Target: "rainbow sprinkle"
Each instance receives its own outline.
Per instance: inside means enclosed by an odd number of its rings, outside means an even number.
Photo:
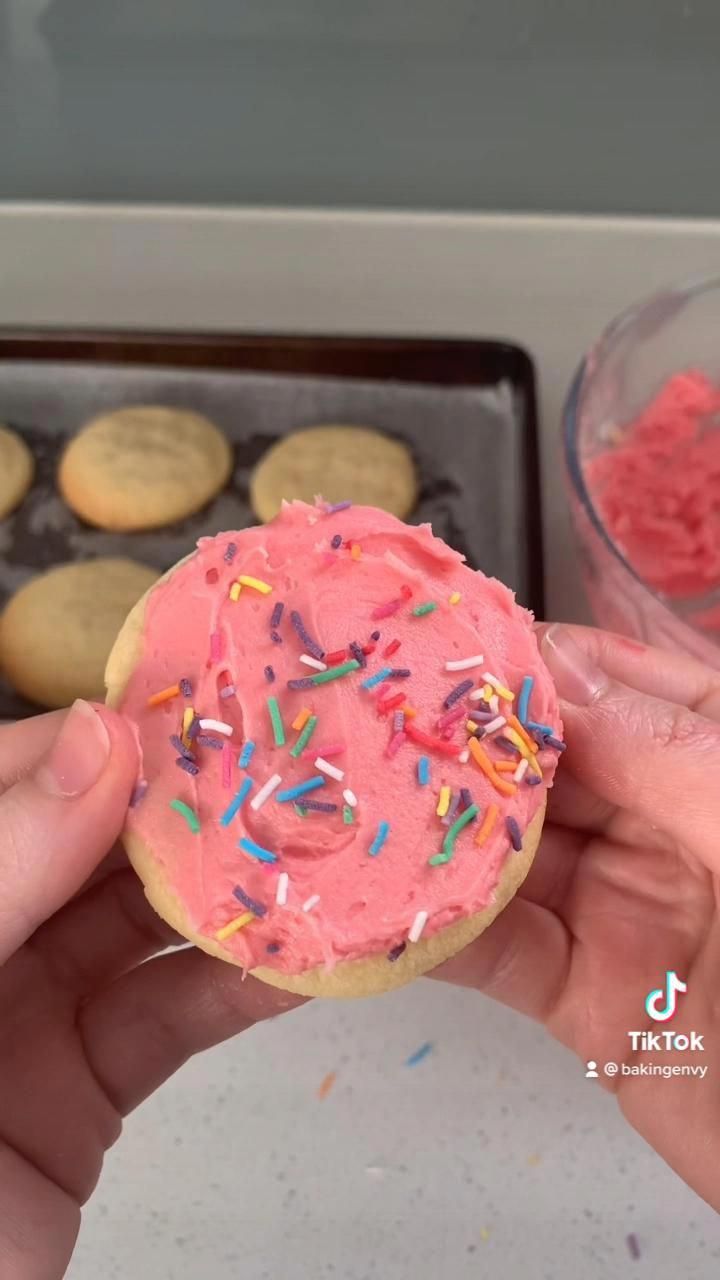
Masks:
[[[419,757],[417,764],[417,771],[418,781],[420,785],[425,786],[429,784],[430,780],[430,762],[427,756],[423,755]]]
[[[281,803],[293,801],[300,796],[317,789],[325,784],[325,778],[321,776],[315,776],[293,787],[289,788],[277,793],[276,800]]]
[[[461,598],[461,593],[456,591],[450,595],[449,600],[449,605],[456,605],[460,602]]]
[[[222,784],[225,789],[229,789],[231,785],[232,775],[232,750],[229,743],[223,743],[222,754]]]
[[[195,811],[188,805],[180,799],[176,798],[169,802],[170,808],[179,813],[185,820],[191,832],[194,834],[200,833],[200,821]]]
[[[311,712],[309,708],[302,708],[293,721],[292,726],[293,730],[300,732],[302,731],[311,715]]]
[[[522,836],[516,819],[509,815],[506,819],[506,825],[513,849],[517,852],[522,851]]]
[[[290,755],[295,758],[298,758],[310,740],[316,728],[318,721],[318,717],[308,713],[307,721],[304,721],[302,729],[296,742],[290,750]]]
[[[360,687],[365,690],[369,690],[374,688],[379,684],[385,681],[390,677],[392,670],[390,667],[384,667],[369,677],[362,681]]]
[[[220,818],[220,825],[225,828],[229,825],[244,802],[252,788],[253,784],[252,780],[247,776],[243,781],[240,788]]]
[[[437,603],[433,602],[426,602],[413,608],[412,613],[414,617],[420,617],[425,616],[436,610],[438,607]]]
[[[385,821],[381,821],[379,825],[377,833],[368,851],[371,856],[377,856],[383,847],[388,837],[390,829],[390,824]]]
[[[271,585],[260,579],[247,575],[239,575],[237,581],[240,586],[250,588],[262,594],[267,594],[271,593],[273,589]]]
[[[436,812],[437,816],[442,817],[447,813],[449,806],[451,794],[451,788],[444,784],[440,789]]]
[[[529,701],[534,683],[533,677],[528,675],[523,678],[521,689],[518,700],[518,710],[517,714],[520,722],[525,726],[528,716]]]
[[[309,654],[319,660],[323,660],[325,654],[321,647],[309,634],[298,611],[292,610],[290,614],[290,619],[292,625]]]
[[[274,605],[270,620],[270,627],[271,631],[276,631],[282,619],[284,608],[284,603],[281,601],[277,601]]]
[[[280,775],[276,773],[269,778],[250,802],[250,806],[254,811],[258,811],[269,798],[280,784],[282,780]]]
[[[342,677],[359,668],[359,663],[355,658],[346,662],[319,673],[310,678],[311,686],[320,685]]]
[[[271,851],[264,848],[248,837],[242,837],[238,843],[240,848],[259,861],[267,863],[273,863],[277,861],[277,855]]]
[[[267,907],[263,904],[252,898],[243,890],[241,886],[237,885],[233,889],[234,896],[250,911],[256,916],[262,918],[267,912]]]
[[[448,694],[443,703],[444,709],[450,710],[458,700],[465,696],[473,687],[473,680],[469,678],[459,684]]]
[[[434,1047],[432,1043],[428,1041],[423,1044],[406,1058],[404,1065],[409,1068],[419,1065],[424,1059],[430,1055]]]
[[[249,765],[256,748],[255,742],[251,740],[247,740],[244,745],[238,760],[238,767],[245,769]]]
[[[285,745],[285,733],[277,698],[271,695],[267,700],[268,709],[270,717],[275,745],[281,747]]]
[[[275,680],[275,673],[273,667],[270,665],[266,665],[264,669],[264,674],[265,678],[268,683],[273,683]]]
[[[454,853],[455,842],[460,831],[472,821],[480,811],[477,805],[471,805],[453,824],[448,831],[443,842],[441,853],[435,855],[429,859],[429,865],[434,866],[444,864],[450,861]]]
[[[215,937],[218,941],[223,941],[250,923],[255,917],[253,913],[249,911],[243,913],[228,923],[216,932]]]
[[[499,806],[495,804],[489,805],[482,823],[478,832],[475,838],[475,844],[479,846],[483,845],[494,827],[499,814]]]
[[[344,824],[349,825],[353,823],[354,819],[352,808],[347,804],[343,806],[343,820]]]
[[[157,692],[149,696],[146,703],[147,707],[154,707],[163,703],[179,695],[181,691],[179,684],[175,684]]]

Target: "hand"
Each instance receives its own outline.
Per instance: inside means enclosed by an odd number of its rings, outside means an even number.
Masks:
[[[540,646],[557,683],[568,746],[550,794],[547,818],[537,858],[520,893],[479,940],[442,969],[444,979],[478,988],[538,1020],[585,1061],[594,1059],[606,1087],[613,1090],[627,1119],[698,1193],[720,1211],[720,892],[720,676],[690,658],[674,656],[591,629],[558,625],[539,629]],[[645,995],[664,985],[666,970],[675,970],[688,987],[671,1022],[654,1024],[645,1012]],[[702,1034],[705,1052],[633,1050],[629,1030]],[[707,1066],[706,1078],[602,1074],[605,1062],[636,1067],[645,1064]]]
[[[118,851],[102,861],[121,828],[139,763],[133,737],[123,719],[108,709],[79,702],[69,709],[0,729],[0,1276],[5,1280],[57,1280],[64,1275],[79,1226],[80,1208],[97,1182],[105,1150],[119,1137],[122,1118],[194,1053],[300,1001],[249,979],[242,983],[240,970],[189,948],[140,963],[178,940],[145,902],[141,884]]]

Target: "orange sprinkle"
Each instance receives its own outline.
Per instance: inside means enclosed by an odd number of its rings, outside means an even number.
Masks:
[[[307,708],[302,708],[292,723],[292,728],[298,732],[302,731],[311,715],[311,711]]]
[[[475,838],[476,845],[482,845],[490,834],[496,822],[499,812],[499,807],[494,804],[489,805],[481,826]]]
[[[404,704],[401,708],[407,718],[412,718],[416,717],[417,713],[415,709],[408,705]]]
[[[180,693],[180,688],[179,684],[175,684],[148,697],[147,702],[147,706],[152,707],[159,705],[179,695]]]
[[[517,790],[516,784],[507,782],[496,772],[492,762],[476,738],[472,737],[468,741],[468,747],[475,762],[490,780],[496,790],[506,795],[514,795]]]
[[[514,773],[517,767],[517,763],[513,761],[507,761],[501,760],[495,762],[494,767],[497,773]]]
[[[514,714],[510,714],[507,718],[508,723],[517,733],[533,754],[537,754],[539,749],[537,744],[530,736],[522,724]]]
[[[353,560],[360,560],[362,552],[359,544],[353,543],[351,547],[351,556]]]
[[[327,1098],[333,1087],[337,1078],[337,1071],[330,1071],[323,1079],[318,1089],[317,1094],[318,1099],[322,1101]]]

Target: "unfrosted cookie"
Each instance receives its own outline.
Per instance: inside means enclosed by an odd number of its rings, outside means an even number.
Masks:
[[[102,698],[104,693],[103,675],[106,661],[117,634],[133,605],[158,578],[156,570],[128,559],[104,558],[85,562],[60,565],[28,582],[10,600],[0,620],[0,656],[4,672],[16,689],[31,700],[47,707],[63,707],[77,698]]]
[[[554,684],[540,657],[531,619],[501,583],[474,572],[426,526],[411,528],[375,508],[352,507],[330,514],[296,501],[267,525],[199,540],[198,550],[174,567],[132,610],[112,650],[106,673],[108,700],[136,728],[146,781],[128,812],[123,840],[152,905],[180,934],[210,953],[241,966],[270,984],[306,995],[360,996],[400,986],[445,960],[480,934],[507,904],[527,874],[540,837],[547,794],[563,744]]]
[[[126,531],[152,528],[170,524],[199,510],[225,486],[233,460],[230,445],[222,433],[204,416],[185,410],[146,405],[119,409],[94,419],[70,442],[61,459],[58,485],[69,506],[88,523],[111,530]]]
[[[375,506],[402,519],[411,513],[417,501],[418,479],[412,456],[406,446],[373,429],[349,425],[323,425],[297,431],[279,440],[263,457],[253,473],[250,490],[253,509],[261,520],[269,521],[277,514],[283,500],[299,499],[310,503],[318,493],[331,504],[350,499],[354,504]]]
[[[25,441],[17,434],[4,426],[0,425],[0,520],[8,515],[21,501],[31,485],[34,473],[34,459]]]

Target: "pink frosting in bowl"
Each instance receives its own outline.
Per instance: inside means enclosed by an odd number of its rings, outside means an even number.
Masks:
[[[337,511],[292,502],[268,525],[200,540],[197,551],[151,591],[146,604],[140,656],[119,705],[136,727],[143,756],[144,795],[128,812],[128,826],[161,865],[168,888],[181,900],[193,931],[219,941],[234,960],[249,969],[263,965],[288,974],[398,950],[484,908],[550,785],[562,742],[554,685],[539,655],[530,616],[502,584],[472,570],[426,526],[410,527],[372,508],[351,507]],[[468,725],[476,725],[480,736],[470,742]],[[294,800],[293,788],[311,785]]]

